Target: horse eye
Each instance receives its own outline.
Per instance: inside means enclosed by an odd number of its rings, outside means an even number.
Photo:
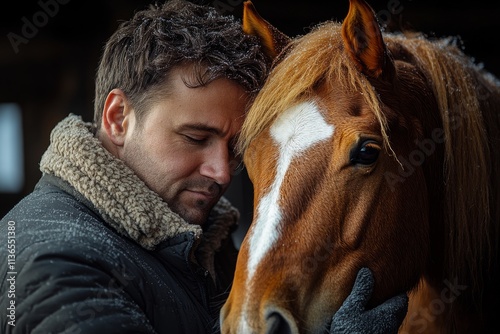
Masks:
[[[372,140],[365,140],[359,144],[356,148],[352,150],[350,156],[350,160],[351,164],[355,164],[370,165],[374,163],[378,158],[380,151],[380,146],[376,141]]]

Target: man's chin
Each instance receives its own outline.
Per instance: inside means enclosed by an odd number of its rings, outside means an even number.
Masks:
[[[171,209],[178,214],[187,222],[191,224],[204,225],[206,222],[212,209],[216,204],[219,199],[211,198],[207,198],[199,194],[191,192],[185,192],[188,196],[181,197],[179,200],[171,204]]]
[[[182,208],[173,208],[171,209],[182,217],[187,223],[191,224],[200,225],[204,225],[208,219],[209,214],[211,210],[197,208],[195,207],[184,207]]]

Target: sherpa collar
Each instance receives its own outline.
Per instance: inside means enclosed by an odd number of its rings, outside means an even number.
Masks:
[[[104,148],[99,140],[93,135],[91,123],[84,123],[79,115],[69,115],[56,126],[50,135],[50,145],[42,157],[40,164],[40,170],[44,173],[55,175],[66,181],[91,202],[95,206],[106,221],[118,231],[127,235],[146,249],[153,249],[161,242],[185,232],[193,232],[196,238],[201,240],[200,248],[204,250],[204,257],[210,257],[220,247],[222,240],[228,238],[230,231],[236,224],[239,218],[238,212],[223,196],[214,208],[209,219],[213,222],[204,233],[200,226],[187,223],[178,215],[170,210],[166,203],[155,193],[146,186],[123,161],[114,157]]]

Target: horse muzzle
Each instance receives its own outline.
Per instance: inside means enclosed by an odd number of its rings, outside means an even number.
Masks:
[[[273,307],[268,307],[260,319],[251,319],[252,315],[243,313],[238,317],[227,317],[221,316],[221,329],[223,334],[237,333],[252,334],[297,334],[299,333],[297,325],[292,315],[288,311]]]
[[[292,316],[287,312],[282,311],[278,310],[272,310],[266,317],[266,328],[264,332],[266,334],[299,334],[298,329],[296,324]]]

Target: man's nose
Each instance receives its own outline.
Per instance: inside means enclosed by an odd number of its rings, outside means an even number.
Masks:
[[[202,164],[200,168],[200,173],[204,176],[212,179],[218,184],[222,186],[228,185],[231,180],[231,165],[229,159],[230,155],[227,147],[219,147],[209,151],[205,156],[205,160]]]

